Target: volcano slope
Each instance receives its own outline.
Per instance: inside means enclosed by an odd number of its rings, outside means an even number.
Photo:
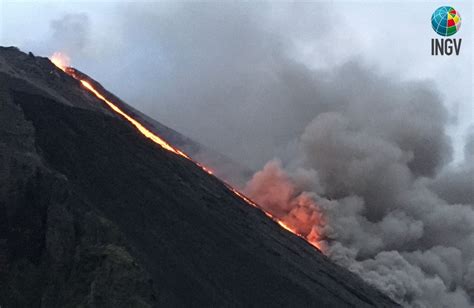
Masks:
[[[15,48],[0,48],[0,307],[122,307],[201,306],[386,307],[397,306],[390,299],[348,271],[334,264],[302,239],[284,230],[260,211],[236,196],[218,179],[206,173],[190,161],[164,150],[138,133],[135,128],[106,108],[103,103],[81,87],[79,82],[58,69],[47,59],[24,54]]]

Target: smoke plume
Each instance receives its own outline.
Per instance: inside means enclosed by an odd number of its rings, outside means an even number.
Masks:
[[[447,124],[447,113],[437,92],[429,83],[407,83],[377,75],[354,64],[348,64],[338,70],[333,82],[346,89],[346,99],[333,101],[328,111],[319,113],[309,122],[293,147],[297,149],[284,165],[271,161],[260,171],[256,173],[245,190],[271,212],[287,214],[300,229],[317,234],[324,252],[335,261],[357,273],[367,281],[384,291],[399,303],[415,307],[467,307],[472,305],[473,292],[474,240],[474,221],[472,137],[466,142],[465,161],[455,169],[446,166],[450,153],[449,141],[444,132]],[[301,196],[305,197],[303,215],[291,215],[292,212],[301,212]],[[311,175],[301,178],[300,169]]]
[[[67,52],[73,52],[82,51],[86,46],[89,33],[89,20],[87,15],[83,13],[78,14],[65,14],[62,18],[51,21],[52,35],[53,41],[61,42],[67,44],[65,48]]]

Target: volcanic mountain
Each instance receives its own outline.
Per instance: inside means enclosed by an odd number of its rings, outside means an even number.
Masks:
[[[81,82],[60,70],[47,59],[24,53],[13,47],[0,48],[0,307],[128,307],[195,306],[389,307],[396,306],[390,299],[347,270],[335,265],[317,249],[300,237],[286,230],[226,184],[191,160],[167,150],[141,134],[134,126],[86,89]],[[149,130],[191,155],[203,152],[221,165],[225,158],[157,122],[129,106],[82,73],[74,71]]]

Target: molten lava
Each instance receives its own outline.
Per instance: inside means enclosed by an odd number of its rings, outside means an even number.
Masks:
[[[74,74],[74,69],[69,69],[70,58],[66,55],[56,51],[50,59],[52,63],[69,75],[81,82],[84,88],[94,94],[97,98],[101,100],[115,112],[120,115],[134,126],[135,126],[140,133],[154,142],[166,150],[183,157],[193,162],[204,171],[210,175],[214,176],[212,171],[208,168],[199,163],[194,161],[186,154],[180,150],[172,146],[164,140],[146,128],[139,122],[133,118],[105,97],[98,91],[87,81]],[[316,248],[320,249],[319,243],[304,236],[270,213],[266,211],[249,198],[226,182],[221,180],[228,189],[238,197],[243,200],[248,204],[258,209],[284,229],[294,234],[303,239]]]
[[[183,157],[190,159],[187,155],[180,150],[176,149],[159,137],[146,128],[141,124],[123,111],[114,104],[108,100],[95,89],[92,86],[89,82],[83,80],[79,80],[82,84],[82,85],[96,96],[103,101],[114,111],[122,116],[128,121],[136,127],[139,131],[141,133],[146,137],[150,139],[165,149]]]
[[[52,56],[50,58],[51,62],[57,66],[59,68],[64,71],[66,70],[66,68],[70,66],[70,59],[66,54],[59,52],[54,52]]]

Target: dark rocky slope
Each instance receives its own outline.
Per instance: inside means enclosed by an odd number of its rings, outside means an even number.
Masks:
[[[282,229],[258,210],[248,205],[233,194],[217,179],[205,173],[189,161],[165,151],[140,135],[129,124],[106,110],[101,102],[82,89],[78,82],[54,68],[47,59],[28,56],[14,49],[0,49],[0,306],[5,307],[150,307],[159,306],[241,306],[386,307],[395,305],[387,297],[361,281],[358,277],[334,264],[306,242]]]

